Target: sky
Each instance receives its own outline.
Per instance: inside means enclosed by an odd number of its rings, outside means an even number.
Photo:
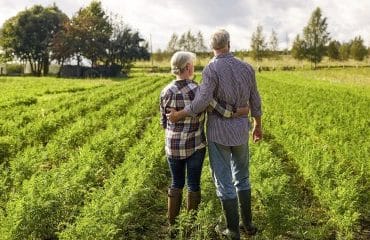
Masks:
[[[165,49],[172,33],[180,35],[190,29],[195,35],[198,31],[202,31],[207,47],[211,33],[220,28],[224,28],[230,33],[232,50],[241,50],[250,49],[251,35],[255,32],[258,25],[262,26],[267,41],[270,37],[272,29],[278,34],[279,49],[290,48],[294,39],[297,34],[302,34],[303,29],[307,24],[311,14],[317,6],[321,8],[323,16],[327,18],[328,28],[331,38],[343,42],[352,39],[360,34],[364,40],[365,45],[370,46],[370,0],[353,0],[349,1],[337,0],[204,0],[101,0],[103,7],[106,12],[120,15],[125,23],[133,29],[138,30],[142,37],[153,44],[153,51],[160,49]],[[51,5],[55,2],[58,7],[70,17],[77,12],[80,8],[88,5],[91,0],[0,0],[0,26],[7,19],[15,15],[20,11],[37,4],[45,6]]]

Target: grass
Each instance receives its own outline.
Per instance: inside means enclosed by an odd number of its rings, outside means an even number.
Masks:
[[[255,61],[250,57],[242,55],[235,53],[235,56],[244,61],[250,63],[256,70],[259,66],[263,67],[267,67],[271,70],[275,69],[278,70],[284,67],[293,67],[298,70],[311,70],[311,64],[308,60],[299,61],[295,59],[290,55],[281,55],[276,58],[265,58],[261,61]],[[352,67],[357,68],[366,67],[370,67],[370,56],[363,61],[358,61],[351,59],[344,61],[335,61],[331,60],[327,57],[324,57],[322,61],[318,64],[318,68],[326,68],[330,67],[341,68],[345,68]],[[137,61],[133,66],[140,67],[145,67],[149,68],[154,66],[162,68],[170,68],[170,58],[153,58],[153,65],[151,61]],[[199,57],[196,60],[196,66],[205,66],[213,56],[210,53],[209,56]]]
[[[20,200],[28,196],[42,206],[48,206],[53,211],[53,204],[60,203],[60,209],[72,208],[63,214],[71,217],[61,223],[53,218],[59,232],[43,228],[41,221],[29,222],[41,229],[22,229],[26,231],[49,231],[51,236],[62,236],[67,238],[77,233],[83,239],[90,239],[89,230],[104,240],[110,238],[104,233],[106,229],[113,240],[132,236],[136,239],[166,238],[165,210],[166,188],[171,178],[165,162],[163,147],[164,136],[159,127],[158,114],[151,114],[158,102],[154,92],[149,92],[144,106],[130,107],[136,111],[123,111],[126,107],[114,103],[123,102],[146,87],[165,84],[173,78],[168,74],[148,73],[139,67],[151,62],[138,62],[132,72],[130,80],[122,79],[72,79],[17,77],[0,77],[0,110],[3,126],[17,126],[12,135],[0,136],[0,154],[7,161],[0,165],[1,191],[7,194],[2,199],[4,206],[10,205],[6,201],[10,198],[18,206],[17,211],[26,207]],[[340,68],[336,69],[281,71],[264,71],[256,75],[263,102],[264,141],[259,144],[250,143],[251,157],[251,174],[254,220],[261,230],[254,239],[366,239],[370,229],[369,222],[370,209],[369,202],[370,183],[369,178],[370,166],[368,161],[370,150],[369,132],[370,68]],[[17,174],[16,162],[22,162],[12,152],[19,151],[19,156],[27,155],[26,149],[37,147],[30,144],[23,148],[11,149],[20,143],[13,143],[15,133],[31,133],[33,128],[23,128],[22,122],[31,123],[40,121],[53,120],[52,116],[63,115],[64,110],[79,108],[78,99],[94,106],[84,115],[70,115],[66,124],[56,119],[55,132],[48,133],[44,148],[55,151],[55,156],[64,156],[62,143],[70,141],[69,136],[75,136],[78,145],[69,152],[71,156],[80,155],[93,143],[91,139],[98,139],[87,158],[82,161],[74,157],[65,158],[61,164],[54,164],[52,168],[44,168],[16,184],[19,189],[12,189],[8,177]],[[195,220],[183,210],[179,223],[180,239],[220,239],[214,229],[222,214],[210,173],[208,159],[206,159],[202,177],[202,204]],[[43,198],[35,197],[32,188],[28,189],[34,179],[43,179],[39,176],[54,176],[53,173],[64,173],[63,166],[70,176],[61,182],[56,174],[54,180],[43,183],[48,191],[40,191],[41,195],[56,197],[53,201],[43,202]],[[141,114],[150,110],[148,119],[149,130],[144,127],[144,119],[137,123],[141,133],[129,135],[134,121],[125,116]],[[106,157],[105,163],[94,159],[114,146],[118,153],[126,154],[126,159]],[[21,224],[17,219],[13,221],[5,208],[0,208],[0,225],[4,224],[4,219],[8,219],[7,226]],[[100,172],[91,170],[91,175],[84,176],[84,171],[74,172],[74,165],[94,169],[101,164],[109,165]],[[84,130],[89,115],[94,121],[103,122],[101,131]],[[131,145],[118,137],[117,133],[122,131],[138,141]],[[80,176],[86,177],[86,184],[60,186],[64,182],[70,182]],[[67,205],[64,200],[82,193],[84,197],[76,204]],[[109,132],[105,125],[121,118],[129,120],[113,124],[118,131]],[[40,155],[26,162],[30,165],[42,161],[45,151],[40,151]],[[97,108],[97,103],[110,95],[114,99]],[[28,171],[34,167],[24,163],[18,165]],[[65,189],[66,195],[53,193],[59,188]],[[30,211],[29,217],[40,216],[40,213]],[[204,65],[209,59],[199,59],[199,64]],[[102,131],[108,131],[104,137],[97,138]],[[103,109],[109,109],[110,114],[101,114]],[[21,189],[26,189],[29,195],[22,195]],[[118,94],[120,88],[129,94]],[[35,190],[42,184],[35,182]],[[99,182],[93,188],[88,184]],[[144,86],[135,90],[132,86]],[[121,148],[119,144],[125,144],[125,149]],[[163,61],[161,66],[166,66],[167,62]],[[265,64],[275,64],[272,60]],[[202,74],[197,72],[197,80]]]

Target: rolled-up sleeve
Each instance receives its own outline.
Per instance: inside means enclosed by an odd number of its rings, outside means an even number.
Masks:
[[[209,66],[208,66],[203,70],[202,75],[202,82],[198,88],[194,99],[190,105],[185,106],[184,111],[185,109],[185,112],[192,116],[195,116],[200,113],[204,111],[208,106],[213,98],[213,94],[216,87],[216,76],[211,70]]]
[[[162,104],[162,95],[160,98],[160,121],[162,128],[166,128],[167,124],[167,119],[165,113],[165,109],[163,105]]]
[[[249,102],[250,104],[251,113],[252,117],[258,117],[262,115],[261,100],[257,87],[256,79],[255,77],[255,73],[253,69],[249,69],[249,70],[251,74],[251,89]]]
[[[166,107],[168,107],[168,104],[171,99],[172,95],[168,93],[164,93],[162,92],[160,96],[160,121],[163,129],[164,127],[164,130],[167,126],[167,120],[166,111]]]

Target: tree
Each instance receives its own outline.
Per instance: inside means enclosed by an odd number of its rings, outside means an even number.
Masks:
[[[325,47],[327,43],[330,39],[327,30],[327,19],[322,17],[321,9],[318,6],[312,14],[309,21],[307,26],[303,30],[304,35],[304,40],[306,43],[306,57],[314,64],[314,68],[316,68],[317,63],[321,62],[323,56],[325,52]]]
[[[289,44],[290,46],[290,41],[288,33],[285,34],[285,38],[286,48],[284,50],[284,54],[287,55],[288,54]]]
[[[89,6],[86,7],[79,10],[76,16],[73,17],[71,23],[72,28],[71,30],[71,34],[77,42],[76,41],[77,49],[84,57],[90,60],[92,67],[96,66],[98,60],[102,60],[106,55],[106,48],[109,44],[109,40],[112,33],[112,27],[109,21],[109,17],[102,8],[101,2],[96,1],[92,1]]]
[[[350,53],[351,44],[349,43],[343,43],[339,48],[339,52],[340,60],[344,61],[349,59]]]
[[[0,59],[0,63],[5,63],[12,60],[12,56],[7,51],[2,49],[2,47],[0,47]],[[0,29],[0,46],[1,46],[2,33],[2,29]]]
[[[298,34],[295,39],[293,43],[293,44],[292,48],[291,53],[294,58],[298,60],[303,60],[306,56],[306,44],[304,40],[300,38],[300,35]]]
[[[60,31],[56,33],[51,44],[51,59],[56,60],[57,60],[59,64],[63,67],[65,61],[70,58],[75,54],[75,40],[73,36],[70,34],[72,33],[71,28],[71,23],[69,19],[66,19]]]
[[[124,21],[112,17],[111,20],[112,30],[112,34],[110,38],[108,47],[107,48],[107,55],[106,59],[105,64],[110,66],[119,65],[123,71],[127,73],[130,69],[132,65],[132,61],[140,59],[148,60],[150,57],[148,50],[148,43],[144,39],[140,37],[139,32],[133,30],[129,27],[122,22]]]
[[[201,31],[198,31],[196,39],[196,52],[204,52],[208,49],[207,48],[204,43],[204,39],[203,35]]]
[[[180,39],[176,33],[172,34],[167,46],[166,52],[173,53],[178,50],[196,52],[203,52],[207,49],[204,44],[204,39],[202,33],[199,31],[196,36],[192,34],[192,33],[189,29],[188,31],[182,34],[181,33]]]
[[[262,60],[263,55],[266,48],[265,38],[263,35],[263,30],[262,26],[258,25],[256,30],[257,31],[253,33],[251,41],[251,47],[252,51],[251,51],[253,59],[258,60]]]
[[[31,70],[34,75],[40,76],[42,71],[47,75],[50,61],[49,56],[51,43],[55,34],[59,31],[63,23],[67,16],[58,9],[56,5],[45,8],[40,5],[35,5],[31,8],[20,12],[15,16],[9,19],[4,23],[2,31],[1,45],[8,54],[14,55],[21,60],[28,61],[31,67]]]
[[[339,50],[341,46],[340,42],[339,42],[335,40],[331,41],[330,42],[327,49],[327,53],[329,58],[333,60],[339,60],[340,58],[340,54]]]
[[[70,21],[65,23],[62,29],[56,36],[53,43],[53,58],[59,61],[62,65],[65,60],[74,56],[77,60],[77,65],[79,65],[83,56],[91,61],[93,69],[103,63],[107,71],[108,75],[115,76],[122,70],[127,73],[130,70],[132,61],[138,59],[149,59],[148,44],[143,38],[141,38],[138,32],[134,31],[123,22],[119,15],[107,14],[102,10],[99,2],[92,2],[86,9],[80,9],[76,15]]]
[[[178,42],[178,48],[183,51],[189,51],[194,52],[196,51],[197,41],[196,37],[192,34],[190,30],[188,30],[188,31],[182,34]]]
[[[170,41],[169,41],[167,46],[166,51],[170,53],[173,53],[178,50],[178,40],[179,42],[178,35],[175,33],[174,32],[171,36]]]
[[[269,48],[271,55],[272,56],[276,58],[278,55],[278,38],[276,33],[273,28],[272,30],[269,42]]]
[[[353,41],[352,39],[350,50],[350,54],[352,58],[358,61],[363,61],[365,57],[367,54],[367,50],[363,42],[363,40],[360,35],[359,37],[355,37]]]

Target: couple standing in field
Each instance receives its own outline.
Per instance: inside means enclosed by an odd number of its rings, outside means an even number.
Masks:
[[[240,239],[240,229],[244,230],[248,235],[255,235],[258,229],[252,224],[251,201],[251,188],[249,180],[249,152],[248,145],[249,125],[248,116],[249,109],[254,120],[252,135],[255,143],[262,138],[261,117],[261,100],[257,89],[254,71],[251,66],[235,58],[230,52],[230,37],[228,32],[224,30],[218,30],[211,36],[211,46],[214,53],[214,57],[202,72],[202,84],[198,84],[191,80],[194,73],[194,66],[195,54],[188,52],[176,52],[171,59],[171,69],[176,78],[162,90],[160,98],[161,124],[165,130],[165,149],[172,178],[172,182],[168,192],[168,217],[170,225],[174,224],[180,210],[182,199],[182,191],[187,177],[187,211],[197,210],[201,197],[200,182],[202,167],[206,150],[206,140],[204,130],[205,115],[207,112],[207,134],[209,158],[212,175],[216,188],[216,193],[220,200],[226,222],[226,228],[219,232],[231,239]],[[241,216],[241,224],[239,224],[239,211]]]

